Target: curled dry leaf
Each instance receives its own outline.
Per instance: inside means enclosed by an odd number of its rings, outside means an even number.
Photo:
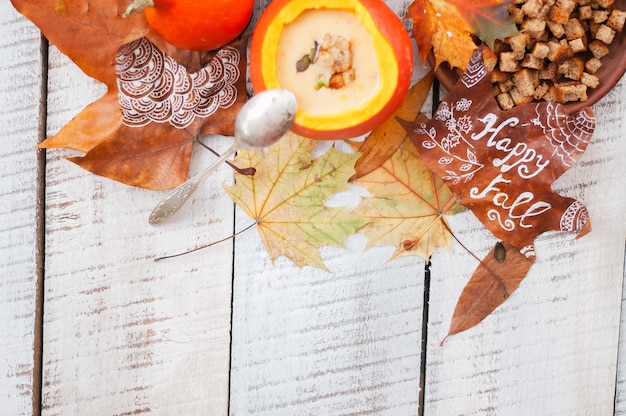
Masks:
[[[347,180],[354,172],[354,164],[359,155],[342,153],[332,148],[320,158],[312,160],[311,153],[316,145],[315,141],[301,137],[289,132],[276,144],[265,151],[240,151],[235,160],[238,165],[256,168],[255,176],[235,174],[235,186],[225,186],[226,191],[237,205],[249,216],[257,222],[257,229],[270,258],[274,260],[281,255],[288,257],[299,267],[307,265],[327,270],[319,254],[319,248],[328,245],[343,247],[343,241],[365,223],[364,219],[351,212],[345,207],[331,208],[323,203],[335,193],[346,189]]]
[[[512,294],[527,274],[535,259],[528,259],[514,247],[506,243],[502,243],[502,248],[506,253],[501,262],[496,255],[499,249],[496,245],[479,265],[461,293],[456,305],[447,337],[467,329],[477,324],[485,318]]]
[[[215,52],[191,52],[178,49],[166,43],[150,32],[142,12],[133,14],[127,18],[120,17],[128,5],[128,1],[104,0],[98,2],[55,0],[11,0],[14,7],[38,26],[46,37],[89,76],[104,83],[109,89],[104,96],[88,106],[56,134],[40,144],[40,148],[64,147],[86,152],[84,156],[70,158],[74,162],[92,172],[127,184],[150,189],[166,189],[181,183],[187,176],[192,144],[197,135],[211,133],[232,136],[235,116],[245,99],[245,76],[245,42],[239,42]],[[125,82],[125,76],[138,83]]]
[[[371,172],[392,156],[405,139],[407,134],[395,118],[398,117],[407,120],[416,120],[433,83],[434,77],[433,73],[430,72],[410,88],[400,107],[396,111],[393,116],[388,119],[382,124],[372,131],[358,148],[361,155],[355,166],[355,174],[350,180],[354,180],[363,176]]]

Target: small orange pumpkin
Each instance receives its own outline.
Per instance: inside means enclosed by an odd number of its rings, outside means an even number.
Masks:
[[[225,45],[240,35],[250,21],[255,0],[203,0],[134,0],[129,6],[125,14],[143,10],[147,21],[152,30],[164,40],[172,45],[182,49],[194,51],[205,51],[217,49]]]
[[[299,108],[291,131],[303,136],[315,139],[346,139],[367,133],[391,116],[401,103],[410,85],[413,66],[413,52],[410,39],[399,18],[382,0],[273,0],[264,11],[253,33],[250,52],[250,76],[255,91],[276,88],[290,89],[296,96]]]

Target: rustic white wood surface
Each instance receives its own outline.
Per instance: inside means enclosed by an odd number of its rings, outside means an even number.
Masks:
[[[423,334],[424,260],[407,258],[385,263],[392,250],[384,248],[364,251],[364,240],[359,234],[348,239],[346,249],[325,249],[322,255],[332,273],[297,267],[281,258],[272,266],[253,229],[236,239],[180,258],[157,262],[153,258],[191,248],[229,235],[251,223],[222,192],[219,184],[232,178],[225,166],[172,221],[156,228],[147,224],[147,214],[163,194],[129,187],[95,176],[66,161],[67,150],[48,150],[45,171],[41,173],[35,146],[44,125],[51,135],[89,103],[103,94],[103,86],[88,78],[52,46],[49,51],[47,117],[39,117],[42,63],[38,30],[4,2],[0,4],[0,98],[5,107],[0,119],[2,142],[0,176],[0,415],[44,414],[273,415],[316,414],[341,415],[597,415],[626,414],[626,353],[623,347],[625,319],[621,319],[626,225],[623,167],[626,162],[626,81],[593,107],[599,120],[594,138],[582,159],[554,185],[556,190],[585,202],[590,212],[594,232],[577,241],[571,234],[553,233],[542,236],[537,243],[538,260],[513,296],[477,327],[449,338],[441,347],[457,297],[477,264],[456,242],[450,253],[440,249],[432,258],[427,330]],[[469,212],[450,218],[451,229],[481,258],[496,241]],[[215,157],[200,149],[191,161],[194,172]],[[425,363],[424,407],[419,408],[422,359]],[[401,15],[409,1],[389,0],[389,4]],[[230,139],[211,138],[216,150],[226,150]],[[44,285],[38,285],[38,265],[43,266]],[[258,1],[255,18],[268,1]],[[421,353],[422,337],[427,336],[427,349]],[[45,197],[38,201],[38,190],[45,189]],[[354,201],[346,195],[336,203]],[[37,330],[42,315],[43,334]]]
[[[41,119],[40,115],[41,105],[40,99],[42,78],[41,45],[41,36],[38,30],[13,10],[7,1],[0,5],[0,100],[4,108],[0,116],[0,241],[0,399],[2,411],[9,409],[11,414],[28,414],[32,411],[34,397],[38,394],[38,371],[35,365],[35,357],[40,351],[36,326],[39,272],[38,264],[40,259],[38,222],[39,166],[38,156],[34,148],[40,137]]]

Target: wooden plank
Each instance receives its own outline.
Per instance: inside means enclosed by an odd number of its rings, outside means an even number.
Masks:
[[[420,353],[424,263],[422,259],[408,258],[386,263],[393,250],[389,248],[376,248],[364,252],[365,242],[363,236],[357,235],[347,239],[347,250],[324,248],[323,257],[331,273],[309,268],[298,269],[288,259],[280,258],[272,265],[254,229],[236,238],[235,273],[233,296],[233,335],[230,412],[234,415],[354,414],[391,415],[415,415],[418,409],[420,372]],[[243,229],[251,221],[239,212],[236,229]],[[337,203],[350,205],[358,192],[352,191]],[[406,3],[402,1],[388,1],[399,14]]]
[[[279,416],[298,414],[356,414],[401,415],[416,414],[418,404],[423,280],[423,261],[406,258],[385,264],[384,260],[392,253],[388,249],[371,249],[364,253],[364,242],[358,235],[348,240],[349,250],[326,249],[324,259],[332,274],[309,268],[299,269],[281,257],[272,266],[255,230],[237,236],[233,313],[233,338],[230,413]],[[237,223],[245,223],[247,219],[238,219]]]
[[[39,31],[16,12],[9,2],[1,2],[0,7],[0,99],[4,109],[0,115],[0,161],[0,256],[0,356],[0,389],[2,400],[2,413],[13,415],[31,415],[37,406],[39,393],[39,367],[36,358],[39,354],[39,338],[36,334],[40,252],[38,252],[40,227],[39,216],[40,165],[36,145],[40,139],[41,124],[42,44]]]
[[[615,415],[621,416],[626,415],[626,314],[623,312],[626,307],[626,285],[622,286],[622,298],[621,309],[622,311],[620,323],[618,365],[617,372],[615,406]],[[619,95],[616,104],[615,115],[621,114],[622,116],[626,115],[626,88],[623,88],[621,96]],[[617,149],[617,154],[621,161],[621,167],[626,163],[626,146],[621,142]],[[621,131],[617,129],[619,137],[623,140],[626,135],[626,123],[621,122]],[[617,192],[623,195],[626,191],[623,176],[617,188]],[[623,272],[624,279],[626,280],[626,267],[624,267]],[[626,256],[626,249],[623,254]],[[621,82],[624,83],[624,78]]]
[[[155,262],[155,257],[170,254],[231,235],[233,227],[233,204],[219,187],[229,169],[223,168],[198,191],[184,209],[167,223],[157,227],[147,224],[148,213],[165,194],[130,187],[89,173],[64,159],[70,152],[62,150],[50,150],[47,164],[45,294],[43,374],[43,415],[90,414],[128,415],[144,413],[222,415],[227,414],[230,337],[232,263],[232,242],[182,257]],[[54,48],[50,52],[48,133],[53,134],[83,107],[104,93],[104,87],[86,76]],[[192,173],[215,158],[204,150],[193,156]],[[209,141],[219,151],[225,151],[232,139],[222,138]]]
[[[522,415],[611,414],[613,409],[621,299],[624,266],[625,200],[623,176],[624,154],[624,97],[626,83],[623,78],[618,87],[594,107],[597,118],[597,128],[591,144],[579,162],[555,183],[554,189],[565,195],[579,199],[589,208],[593,232],[577,241],[572,234],[552,233],[541,236],[536,243],[537,261],[518,289],[503,305],[476,327],[449,338],[443,346],[438,345],[447,332],[457,298],[477,263],[456,244],[451,253],[439,252],[433,259],[425,401],[425,414],[455,414],[472,415],[493,414]],[[451,226],[461,240],[482,259],[496,241],[469,212],[450,219]]]

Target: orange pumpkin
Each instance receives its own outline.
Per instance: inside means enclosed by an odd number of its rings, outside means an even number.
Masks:
[[[254,4],[254,0],[155,0],[134,0],[129,7],[125,14],[143,10],[147,21],[152,30],[164,40],[172,45],[182,49],[196,51],[205,51],[217,49],[225,45],[240,35],[247,25],[251,17]]]
[[[413,66],[413,52],[410,39],[399,18],[382,0],[273,0],[264,11],[253,33],[250,52],[250,76],[255,91],[276,88],[290,89],[296,96],[299,108],[291,131],[303,136],[315,139],[346,139],[367,133],[391,116],[401,103],[409,88]]]

